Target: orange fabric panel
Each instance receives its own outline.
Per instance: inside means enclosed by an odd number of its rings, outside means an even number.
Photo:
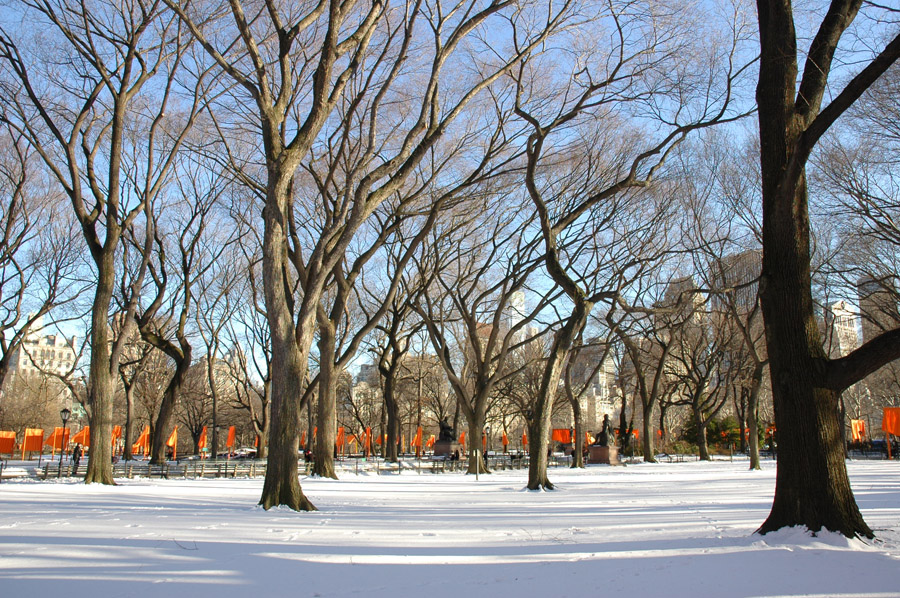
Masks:
[[[523,431],[522,438],[522,445],[524,446],[528,444],[527,439],[527,434],[524,432]]]
[[[885,407],[883,411],[882,430],[888,433],[896,436],[900,436],[900,407]]]
[[[48,436],[44,442],[44,445],[49,445],[53,451],[62,450],[62,447],[65,446],[69,436],[69,429],[62,427],[55,427],[53,432]],[[62,438],[65,432],[65,440]]]
[[[145,425],[141,434],[137,441],[132,445],[132,453],[142,452],[146,455],[149,450],[149,433],[150,431],[149,426]]]
[[[339,449],[343,447],[346,442],[346,436],[344,428],[342,426],[338,428],[337,433],[336,445],[337,445]]]
[[[306,448],[306,431],[303,431],[301,436],[300,445],[302,448]]]
[[[589,445],[593,444],[595,440],[593,436],[588,432],[586,430],[585,435],[585,442],[588,446]]]
[[[466,442],[465,437],[466,439],[466,435],[465,431],[464,431],[460,433],[460,435],[458,441],[461,445],[465,446]]]
[[[122,433],[122,429],[120,425],[117,425],[113,427],[112,434],[112,442],[114,445],[116,441],[121,437]]]
[[[418,427],[415,435],[411,442],[411,447],[417,447],[421,448],[422,434],[422,428]]]
[[[560,442],[565,444],[571,442],[571,434],[569,429],[552,429],[552,441],[556,442]]]
[[[0,431],[0,454],[4,454],[9,453],[11,456],[15,449],[16,437],[16,433],[13,431]]]
[[[202,429],[200,437],[198,441],[198,448],[201,449],[206,448],[208,441],[207,432],[207,428],[205,425]]]
[[[852,437],[853,441],[861,441],[865,436],[865,424],[863,420],[851,419],[851,427]]]
[[[42,450],[43,440],[43,429],[29,428],[25,428],[24,439],[22,447],[24,459],[24,452],[39,452]]]
[[[230,448],[234,447],[235,441],[235,426],[230,426],[229,429],[226,444],[226,448]]]
[[[509,442],[507,434],[504,431],[502,434],[501,441],[503,446],[508,446]]]
[[[70,442],[74,444],[80,444],[85,447],[90,447],[90,426],[86,426],[76,433],[72,438]]]
[[[177,430],[178,426],[176,425],[173,430],[166,442],[166,446],[173,449],[172,457],[177,460],[177,452],[178,434]]]

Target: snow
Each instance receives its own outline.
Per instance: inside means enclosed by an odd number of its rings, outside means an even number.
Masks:
[[[764,536],[753,533],[769,512],[774,486],[774,463],[765,461],[763,471],[750,472],[745,461],[705,463],[637,464],[626,467],[590,466],[585,470],[551,469],[550,478],[559,488],[551,492],[526,491],[526,471],[508,471],[475,477],[458,474],[343,474],[339,481],[303,478],[303,490],[320,510],[312,513],[258,508],[262,479],[121,480],[115,488],[68,481],[4,481],[0,486],[0,597],[61,596],[68,598],[179,596],[196,598],[334,596],[457,598],[486,597],[705,597],[811,596],[883,598],[900,597],[900,461],[855,461],[847,464],[862,513],[879,538],[872,542],[830,533],[811,534],[795,527]]]

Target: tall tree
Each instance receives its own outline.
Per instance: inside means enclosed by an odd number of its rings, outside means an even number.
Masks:
[[[516,113],[531,127],[524,184],[539,216],[545,267],[554,284],[565,293],[570,308],[564,324],[555,332],[530,432],[529,489],[553,488],[547,476],[547,448],[550,437],[550,406],[556,394],[568,355],[583,329],[596,302],[614,298],[617,284],[581,274],[584,265],[563,246],[589,244],[593,231],[607,228],[619,205],[634,199],[637,191],[650,185],[673,148],[690,132],[741,117],[732,104],[734,85],[748,67],[738,59],[745,32],[743,16],[734,11],[725,39],[708,30],[708,35],[698,38],[693,27],[702,26],[683,8],[655,3],[641,4],[608,2],[594,19],[594,38],[605,42],[591,47],[573,39],[572,46],[582,53],[573,58],[566,47],[566,56],[540,55],[524,62],[516,72]],[[573,164],[571,177],[562,177],[549,166],[565,144],[570,154],[583,153]],[[682,55],[705,55],[708,59],[685,64]],[[541,68],[550,59],[556,59],[552,68]],[[640,112],[644,118],[632,121],[634,111]],[[597,261],[587,258],[587,263],[594,267]]]
[[[21,136],[5,126],[0,134],[0,389],[4,386],[15,354],[21,350],[24,341],[52,310],[64,306],[80,294],[80,286],[73,275],[81,264],[79,253],[74,248],[77,234],[66,220],[64,198],[49,190],[40,170],[39,159]]]
[[[842,391],[900,355],[900,329],[886,332],[844,357],[830,360],[823,348],[811,290],[811,255],[806,165],[818,142],[841,115],[900,57],[900,35],[895,35],[838,90],[828,87],[839,44],[858,14],[864,0],[832,0],[806,51],[803,71],[797,65],[801,58],[791,0],[757,0],[761,55],[757,90],[763,213],[763,249],[761,304],[765,322],[779,452],[775,495],[771,512],[759,531],[765,533],[789,526],[802,525],[815,532],[824,528],[851,536],[874,536],[863,519],[850,488],[841,440],[838,402]],[[869,9],[891,15],[893,10],[873,3]],[[833,99],[823,107],[827,90]]]
[[[93,451],[84,481],[114,484],[111,463],[112,406],[119,360],[128,334],[110,340],[110,306],[116,284],[116,259],[123,233],[139,219],[162,188],[176,154],[199,109],[200,88],[194,96],[193,106],[174,108],[182,96],[176,76],[190,40],[182,32],[177,20],[161,11],[162,0],[139,0],[129,4],[102,1],[88,5],[68,0],[40,0],[15,4],[31,27],[22,27],[15,36],[0,30],[0,54],[15,85],[4,86],[4,119],[30,142],[68,198],[96,269],[96,287],[91,309],[89,401]],[[54,44],[43,43],[44,53],[23,51],[23,38],[36,33],[41,36],[53,36]],[[124,313],[125,324],[131,319],[133,304]],[[166,119],[166,109],[179,115]],[[73,65],[72,69],[61,69],[59,65]],[[137,189],[129,184],[139,180]]]
[[[498,384],[518,371],[510,368],[516,349],[532,341],[525,338],[525,327],[554,297],[553,291],[538,297],[536,304],[526,311],[524,304],[515,305],[517,296],[523,297],[528,281],[540,264],[534,254],[534,244],[528,241],[529,220],[522,217],[519,209],[511,209],[512,196],[501,192],[498,197],[492,197],[488,206],[472,212],[464,228],[455,221],[449,236],[437,235],[426,248],[426,257],[421,261],[430,280],[414,298],[416,310],[424,323],[435,352],[444,370],[468,425],[469,453],[469,473],[487,472],[482,454],[483,438],[488,407]]]
[[[355,1],[326,0],[302,7],[271,2],[249,14],[240,2],[231,2],[228,18],[235,23],[229,30],[222,19],[200,24],[196,4],[165,0],[190,28],[219,68],[237,83],[234,106],[239,113],[249,102],[255,114],[248,114],[262,135],[264,174],[248,173],[234,152],[228,155],[229,165],[237,167],[262,200],[265,233],[262,251],[264,288],[272,343],[272,402],[269,463],[260,503],[266,509],[280,504],[303,511],[315,508],[300,490],[296,459],[299,442],[299,414],[318,314],[326,287],[360,228],[383,203],[405,185],[407,180],[465,110],[508,72],[520,58],[544,41],[568,13],[566,2],[560,12],[537,11],[542,22],[508,50],[511,33],[502,29],[522,19],[534,24],[531,12],[522,10],[511,0],[461,2],[450,9],[440,0],[418,0],[396,8],[380,0],[360,7]],[[295,201],[295,173],[322,133],[342,124],[329,121],[340,103],[365,105],[362,135],[381,139],[385,132],[400,128],[402,140],[380,148],[378,166],[368,170],[309,246],[303,245],[300,235],[303,218]],[[491,59],[478,62],[463,82],[448,82],[449,70],[466,63],[482,49]],[[389,118],[388,105],[404,106]]]

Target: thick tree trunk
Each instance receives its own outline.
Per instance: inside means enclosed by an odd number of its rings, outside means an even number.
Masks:
[[[112,456],[111,445],[113,397],[115,380],[111,367],[108,315],[115,281],[115,270],[112,252],[106,250],[97,261],[97,286],[92,306],[91,335],[91,356],[89,368],[89,384],[88,398],[90,405],[91,452],[84,483],[115,484],[112,474]]]
[[[787,212],[806,214],[806,182],[802,180],[797,183],[793,201],[764,201],[764,242],[762,306],[765,320],[779,456],[775,497],[771,513],[760,529],[762,533],[790,526],[804,525],[813,532],[824,528],[851,536],[872,537],[872,532],[862,518],[850,487],[842,448],[838,404],[840,393],[819,387],[823,379],[823,364],[827,358],[822,347],[811,294],[808,221],[804,218],[792,226],[794,220]],[[775,165],[769,164],[763,168],[770,171]]]
[[[313,475],[326,478],[337,479],[334,464],[334,453],[336,449],[336,378],[334,370],[333,358],[335,347],[335,331],[330,322],[327,318],[320,318],[319,325],[319,343],[320,367],[318,376],[317,433],[314,462],[312,471]]]
[[[534,436],[534,443],[529,436],[530,456],[529,477],[527,487],[532,490],[554,488],[547,475],[548,457],[546,453],[550,445],[550,434],[552,410],[565,364],[575,340],[582,333],[594,304],[585,299],[583,295],[576,294],[572,311],[564,325],[555,336],[543,374],[533,415],[530,433]]]
[[[529,426],[528,438],[529,450],[529,475],[527,488],[531,490],[553,490],[554,488],[547,475],[549,461],[550,441],[550,415],[535,411],[533,420]]]
[[[395,463],[399,462],[398,446],[400,438],[400,427],[399,406],[395,396],[395,374],[393,366],[384,372],[384,379],[383,396],[387,422],[386,423],[386,438],[383,442],[383,457],[386,462]]]
[[[316,510],[315,506],[305,497],[300,487],[298,466],[300,431],[300,399],[303,395],[303,384],[308,364],[309,348],[312,343],[314,323],[311,318],[302,322],[300,335],[295,328],[292,312],[288,304],[289,290],[285,288],[286,240],[284,225],[286,221],[286,202],[289,191],[289,175],[279,185],[277,174],[269,172],[270,188],[263,214],[265,225],[263,248],[263,271],[266,312],[272,342],[271,381],[272,397],[271,401],[269,451],[266,475],[259,504],[266,510],[282,505],[298,511]]]
[[[471,449],[468,456],[468,465],[467,474],[487,474],[491,473],[484,459],[484,436],[485,414],[483,409],[476,409],[471,419],[468,421],[469,431],[469,440]],[[484,402],[474,401],[477,406]]]
[[[299,452],[299,402],[298,397],[302,396],[303,388],[301,383],[305,370],[306,356],[301,354],[292,340],[287,346],[275,347],[273,338],[272,373],[272,414],[270,427],[269,450],[266,474],[260,504],[267,510],[275,506],[286,506],[298,511],[311,511],[317,509],[303,494],[299,482],[298,462]]]
[[[863,520],[852,493],[840,442],[840,423],[838,419],[838,392],[820,387],[826,378],[827,358],[823,348],[811,292],[810,255],[810,231],[805,170],[805,151],[800,147],[805,130],[818,111],[817,97],[821,97],[824,82],[816,86],[811,83],[819,78],[820,67],[814,64],[815,74],[803,100],[795,106],[796,82],[798,78],[796,37],[789,0],[759,0],[759,17],[762,53],[757,94],[759,108],[760,154],[763,206],[763,258],[760,295],[765,324],[779,456],[772,512],[759,530],[762,534],[785,527],[802,525],[815,532],[823,528],[850,536],[872,537],[872,532]],[[860,2],[856,1],[834,5],[834,34],[820,42],[836,44],[842,30],[855,14]],[[827,76],[829,64],[822,64]]]
[[[191,354],[189,346],[185,352],[182,359],[178,360],[175,371],[164,392],[157,417],[151,442],[151,464],[160,464],[166,462],[166,442],[171,431],[171,425],[178,399],[181,394],[181,390],[185,382],[191,361]]]

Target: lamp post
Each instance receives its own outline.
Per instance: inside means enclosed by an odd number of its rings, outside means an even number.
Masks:
[[[63,408],[60,412],[61,419],[64,427],[64,431],[61,439],[60,440],[60,464],[62,463],[64,451],[65,448],[63,443],[64,443],[66,437],[67,423],[71,415],[71,411],[67,408]]]

